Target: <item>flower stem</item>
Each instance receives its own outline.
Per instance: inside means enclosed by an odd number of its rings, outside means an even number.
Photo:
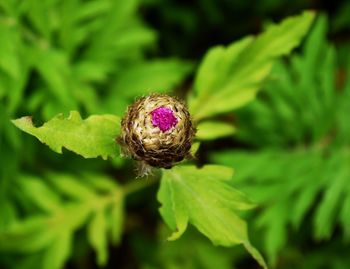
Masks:
[[[130,183],[127,184],[123,187],[124,191],[124,195],[126,196],[130,194],[138,191],[154,184],[159,181],[159,176],[157,175],[146,179],[134,180]]]

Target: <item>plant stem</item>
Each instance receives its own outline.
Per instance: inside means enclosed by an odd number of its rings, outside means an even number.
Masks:
[[[130,194],[138,191],[154,184],[159,181],[159,176],[157,175],[158,176],[151,177],[147,179],[135,180],[134,180],[130,183],[126,184],[123,188],[124,195],[126,196]]]

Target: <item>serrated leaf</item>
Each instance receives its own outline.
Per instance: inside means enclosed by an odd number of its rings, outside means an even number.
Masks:
[[[172,89],[177,85],[182,82],[183,78],[188,74],[191,69],[191,65],[189,63],[175,59],[169,59],[167,60],[155,60],[136,64],[127,69],[122,71],[119,76],[120,77],[117,82],[115,92],[121,95],[132,97],[147,93],[147,91],[153,92],[154,91],[168,91]]]
[[[174,240],[178,238],[183,234],[187,227],[188,223],[193,224],[197,229],[211,240],[215,245],[230,246],[242,244],[261,265],[266,268],[266,265],[261,255],[251,245],[248,238],[246,222],[240,218],[238,212],[244,210],[251,209],[253,206],[243,194],[228,184],[232,176],[233,170],[222,166],[208,165],[198,170],[195,166],[179,166],[169,170],[164,170],[160,188],[158,194],[158,199],[161,204],[160,211],[163,218],[170,228],[174,231],[168,240]]]
[[[21,69],[19,55],[19,47],[21,46],[20,41],[20,37],[18,33],[13,26],[9,26],[4,23],[0,23],[0,40],[3,40],[0,43],[0,70],[4,71],[10,76],[15,79],[19,79],[21,73]]]
[[[78,181],[76,176],[74,176],[67,174],[50,173],[48,176],[49,181],[53,184],[56,189],[65,196],[66,196],[73,199],[85,201],[83,200],[90,200],[96,198],[96,194],[95,193],[92,189],[85,185],[85,183],[83,182]]]
[[[282,249],[286,242],[287,236],[287,225],[289,212],[287,207],[289,206],[288,201],[285,203],[275,204],[261,214],[257,220],[257,225],[261,227],[267,227],[267,230],[265,234],[265,248],[272,265],[274,268],[276,264],[279,252]],[[273,223],[270,219],[274,219]]]
[[[75,107],[76,101],[73,97],[69,84],[70,68],[68,56],[64,52],[60,51],[44,49],[38,49],[34,48],[29,52],[34,62],[34,66],[38,72],[46,82],[47,88],[54,97],[61,105],[71,109]]]
[[[110,231],[112,242],[115,245],[120,242],[122,234],[123,229],[124,217],[124,203],[123,198],[120,194],[119,196],[115,195],[115,200],[109,213],[109,221]]]
[[[16,208],[14,203],[9,198],[5,197],[1,197],[1,199],[0,201],[2,205],[0,208],[0,234],[4,231],[10,226],[14,223],[15,223],[18,217],[17,208]]]
[[[153,246],[148,244],[146,246],[150,246],[147,252],[146,256],[152,256],[155,254],[158,262],[156,268],[166,268],[196,269],[194,268],[209,269],[217,268],[224,269],[232,269],[234,258],[232,254],[232,249],[221,247],[213,247],[212,243],[193,229],[191,229],[182,236],[179,240],[168,242],[166,242],[166,238],[169,231],[163,224],[158,229],[158,236],[157,245]],[[145,246],[139,250],[144,252]],[[150,261],[154,266],[155,264]]]
[[[258,146],[288,146],[303,143],[307,140],[317,144],[329,134],[329,130],[335,126],[334,118],[336,109],[341,109],[341,104],[337,104],[337,87],[335,83],[336,65],[336,56],[334,48],[328,45],[326,41],[326,31],[327,25],[325,16],[320,16],[317,20],[304,45],[302,55],[294,55],[288,63],[279,60],[274,66],[270,81],[264,87],[264,97],[256,100],[236,113],[237,125],[241,126],[237,134],[238,138]]]
[[[177,86],[181,84],[186,76],[191,71],[192,67],[190,63],[176,59],[170,59],[166,60],[156,60],[144,62],[141,62],[130,67],[120,71],[110,95],[106,97],[106,106],[108,106],[108,111],[122,115],[125,111],[129,103],[132,103],[135,98],[143,95],[158,92],[169,92]]]
[[[42,34],[45,38],[49,40],[50,38],[51,29],[53,17],[51,16],[47,16],[48,13],[52,12],[51,8],[52,10],[53,1],[47,1],[39,2],[35,0],[29,0],[27,4],[27,9],[28,17],[31,23],[36,29],[38,32]]]
[[[325,165],[322,157],[318,151],[291,151],[266,149],[258,151],[244,151],[232,150],[223,152],[219,152],[214,155],[214,160],[221,164],[230,165],[237,170],[236,179],[235,183],[239,188],[243,190],[258,203],[261,209],[255,219],[259,227],[258,231],[264,231],[264,238],[265,250],[271,264],[275,264],[278,260],[281,251],[287,242],[288,231],[288,227],[290,223],[297,225],[300,221],[300,217],[306,215],[312,207],[312,202],[316,199],[318,192],[322,185],[322,170],[319,168]],[[304,192],[311,196],[305,197]]]
[[[46,123],[39,127],[34,127],[31,117],[24,117],[12,121],[18,128],[38,138],[43,143],[47,145],[53,150],[58,153],[62,153],[62,149],[63,147],[87,158],[94,158],[100,156],[104,159],[108,157],[116,157],[119,153],[117,144],[114,139],[119,135],[120,129],[120,121],[118,117],[113,115],[95,115],[83,120],[78,112],[72,111],[67,119],[61,113]]]
[[[227,136],[229,136],[235,133],[236,129],[232,124],[224,123],[225,122],[211,121],[206,121],[199,123],[199,124],[197,128],[196,138],[200,140],[211,140],[221,138]]]
[[[108,249],[107,230],[107,226],[105,212],[104,210],[97,210],[93,216],[91,221],[88,226],[88,239],[92,247],[93,247],[97,254],[97,262],[99,266],[105,266],[108,258]]]
[[[117,182],[112,180],[110,177],[100,174],[85,173],[82,175],[84,179],[84,183],[94,188],[95,190],[103,192],[110,192],[118,188],[118,186]]]
[[[335,154],[328,164],[330,168],[330,175],[332,175],[332,179],[329,181],[329,185],[324,194],[324,196],[317,209],[314,220],[315,230],[315,237],[318,239],[328,239],[331,237],[332,231],[333,226],[336,219],[335,217],[338,212],[341,203],[344,190],[344,186],[346,186],[349,179],[350,171],[348,167],[348,159],[344,160],[342,154]]]
[[[344,231],[344,236],[347,241],[350,241],[350,213],[349,215],[350,209],[350,195],[348,194],[345,199],[343,203],[342,208],[340,214],[340,222],[342,223]],[[350,191],[348,191],[349,192],[350,194]]]
[[[45,251],[43,261],[43,269],[59,269],[64,268],[64,265],[71,253],[72,249],[72,235],[69,231],[65,231],[60,234],[57,235],[57,236],[51,245],[46,248]]]
[[[33,253],[41,250],[51,243],[55,235],[55,231],[52,229],[48,229],[47,224],[47,219],[41,216],[34,216],[20,222],[15,222],[9,229],[2,233],[0,233],[0,250],[5,252],[10,251],[10,252],[25,253]]]
[[[195,80],[194,91],[189,100],[189,107],[195,119],[200,120],[221,113],[227,112],[242,106],[254,99],[257,92],[270,71],[275,59],[288,53],[299,44],[309,28],[314,17],[314,12],[304,12],[302,15],[289,18],[285,20],[280,24],[271,26],[262,34],[256,38],[248,37],[234,43],[227,48],[221,47],[216,47],[210,50],[205,57],[200,67]]]
[[[101,14],[103,14],[111,8],[111,3],[108,1],[103,1],[93,0],[95,1],[90,1],[84,4],[77,12],[77,20],[83,21],[84,20],[90,19],[97,16]]]
[[[115,64],[114,60],[117,58],[125,58],[125,53],[127,53],[127,58],[132,58],[133,48],[137,47],[137,53],[140,53],[139,48],[150,42],[155,41],[155,36],[154,32],[144,27],[139,24],[135,23],[134,16],[137,9],[137,1],[133,0],[132,1],[118,2],[112,2],[110,10],[101,20],[102,25],[109,25],[103,31],[93,32],[95,34],[89,43],[89,46],[84,54],[84,58],[104,64],[109,69],[115,68]],[[114,39],[110,37],[114,35]]]
[[[38,206],[44,210],[48,212],[52,212],[60,209],[60,199],[58,195],[46,184],[44,179],[31,176],[27,175],[22,175],[19,182],[19,188],[23,191],[26,196]]]
[[[134,53],[134,57],[139,58],[138,53],[139,55],[139,49],[143,47],[153,43],[156,39],[156,35],[155,31],[152,30],[144,27],[135,27],[135,28],[124,31],[115,39],[113,41],[113,45],[118,53],[118,56],[121,58],[125,57],[124,53],[131,49],[135,51]],[[133,55],[132,54],[128,56],[128,57]]]
[[[105,70],[107,67],[100,63],[85,61],[84,63],[83,61],[78,63],[73,66],[73,70],[74,76],[83,81],[90,82],[97,82],[101,83],[106,80],[108,70]]]
[[[311,184],[308,186],[304,186],[304,191],[299,194],[299,196],[295,201],[294,206],[292,210],[292,215],[291,219],[292,223],[295,228],[299,228],[301,223],[308,211],[312,206],[315,201],[317,194],[320,190],[318,190],[322,187],[321,184]]]

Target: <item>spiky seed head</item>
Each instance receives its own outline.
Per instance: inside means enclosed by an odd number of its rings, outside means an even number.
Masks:
[[[176,163],[183,160],[189,153],[195,133],[195,129],[192,122],[187,108],[185,104],[177,99],[164,94],[152,94],[152,95],[140,98],[133,104],[128,107],[127,112],[122,120],[121,136],[119,140],[122,145],[123,153],[128,156],[148,166],[163,168],[170,168]],[[146,171],[141,171],[141,174],[147,173],[147,168]]]

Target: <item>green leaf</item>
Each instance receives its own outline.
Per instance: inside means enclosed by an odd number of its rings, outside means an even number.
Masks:
[[[246,222],[240,218],[239,211],[250,209],[255,206],[240,192],[228,184],[232,176],[233,170],[227,167],[212,165],[208,165],[198,170],[195,166],[179,166],[169,170],[164,170],[160,188],[158,194],[158,199],[161,204],[160,212],[163,218],[170,228],[174,231],[168,240],[174,240],[178,238],[183,234],[187,227],[188,223],[193,224],[197,229],[211,240],[215,245],[230,246],[238,244],[243,244],[248,251],[265,269],[266,265],[262,257],[259,253],[249,242]]]
[[[273,146],[288,146],[306,143],[317,143],[325,138],[329,133],[331,128],[335,128],[335,111],[341,108],[341,104],[337,103],[339,92],[335,83],[337,70],[335,49],[326,43],[327,31],[327,19],[321,15],[317,20],[303,47],[303,54],[293,56],[288,63],[284,61],[279,61],[275,64],[271,75],[272,79],[264,86],[263,98],[258,98],[247,106],[235,112],[238,127],[237,137],[245,142],[264,147]],[[344,95],[340,100],[348,100]]]
[[[91,221],[88,226],[88,239],[90,243],[97,253],[97,262],[99,266],[103,266],[106,265],[108,258],[108,249],[107,230],[107,226],[105,212],[104,210],[99,210],[97,211],[96,211]]]
[[[266,254],[272,264],[278,261],[282,250],[286,249],[288,242],[288,236],[291,224],[298,231],[312,225],[312,236],[318,240],[326,240],[331,238],[336,228],[343,228],[346,240],[349,231],[350,215],[348,210],[350,203],[350,190],[348,182],[350,175],[349,161],[350,157],[349,151],[345,147],[341,149],[329,150],[311,149],[287,150],[283,149],[275,150],[245,151],[232,150],[214,154],[215,162],[225,165],[231,165],[237,169],[236,185],[243,190],[261,206],[258,215],[254,218],[259,225],[259,231],[265,231],[264,241]]]
[[[33,48],[30,52],[33,59],[35,68],[45,81],[47,85],[47,89],[52,95],[55,99],[55,101],[60,103],[61,105],[71,109],[77,106],[75,104],[76,101],[73,97],[69,80],[70,78],[70,69],[69,60],[67,56],[64,52],[56,50],[42,49]]]
[[[121,70],[117,78],[110,95],[106,96],[106,104],[108,111],[120,115],[124,114],[128,104],[133,102],[134,98],[143,95],[158,92],[169,92],[181,84],[192,69],[192,65],[190,63],[176,59],[170,59],[166,60],[155,60],[142,62]]]
[[[196,134],[196,138],[200,140],[211,140],[231,135],[235,133],[236,129],[232,124],[230,124],[222,122],[212,121],[210,121],[200,122],[197,128],[198,130]]]
[[[197,268],[206,269],[220,268],[221,269],[232,269],[232,266],[235,259],[232,253],[232,249],[223,247],[214,247],[210,241],[193,229],[191,229],[184,234],[181,238],[175,241],[167,242],[166,240],[169,230],[163,225],[158,225],[158,236],[157,245],[147,244],[147,241],[139,247],[139,252],[144,253],[146,248],[148,252],[143,255],[154,256],[157,262],[148,261],[148,265],[154,265],[154,268],[191,269]],[[141,240],[145,241],[145,239],[138,239]]]
[[[113,115],[95,115],[83,120],[78,112],[72,111],[67,119],[61,113],[46,123],[39,127],[34,127],[31,117],[24,117],[11,121],[20,129],[38,138],[43,143],[48,145],[53,150],[58,153],[62,153],[62,148],[64,147],[86,158],[94,158],[100,156],[104,159],[108,157],[116,157],[119,153],[117,144],[115,138],[119,135],[120,129],[120,121],[118,117]]]
[[[17,217],[17,211],[15,205],[15,203],[8,198],[7,197],[3,197],[0,201],[2,205],[0,208],[0,234],[16,221]]]
[[[37,205],[44,210],[48,212],[52,212],[58,210],[60,207],[60,198],[45,182],[43,178],[39,178],[32,176],[26,175],[22,175],[19,183],[19,187],[29,199],[33,201]]]
[[[77,178],[76,176],[67,174],[50,173],[49,175],[48,173],[48,178],[55,188],[64,195],[72,199],[77,200],[90,200],[96,198],[96,195],[92,189],[85,185],[85,182],[80,182]],[[82,179],[84,179],[83,176]]]
[[[20,60],[19,56],[20,41],[21,41],[17,31],[15,31],[15,28],[7,25],[4,23],[0,23],[0,40],[3,40],[0,43],[0,71],[4,71],[14,79],[19,79],[21,72]],[[12,23],[15,24],[15,22]]]
[[[347,196],[344,201],[343,204],[340,214],[340,221],[343,226],[344,232],[344,236],[347,241],[350,241],[350,213],[349,215],[350,209],[350,195],[347,195]]]
[[[120,74],[116,86],[115,93],[118,93],[118,97],[121,95],[132,97],[150,92],[159,91],[167,92],[174,88],[174,86],[178,86],[189,72],[192,66],[189,63],[175,59],[170,59],[166,60],[155,60],[136,64],[127,69],[123,70]]]
[[[118,188],[118,184],[109,177],[102,174],[95,174],[89,173],[85,173],[82,175],[84,179],[84,183],[94,188],[95,190],[103,192],[110,192],[113,190]]]
[[[43,269],[59,269],[64,268],[65,263],[68,259],[72,251],[72,235],[70,231],[69,230],[67,231],[62,231],[62,233],[57,235],[55,239],[52,244],[48,246],[45,250],[43,261]]]
[[[15,220],[9,225],[0,230],[0,251],[17,253],[30,254],[39,252],[43,254],[43,268],[50,268],[50,260],[52,268],[62,268],[64,263],[72,254],[71,248],[76,231],[87,225],[87,238],[97,254],[98,265],[106,265],[108,254],[108,246],[109,236],[111,242],[115,244],[119,242],[122,234],[124,215],[124,200],[123,189],[111,178],[102,174],[90,174],[83,173],[79,175],[60,174],[51,172],[45,178],[37,178],[33,176],[21,175],[21,180],[16,181],[19,187],[27,196],[23,198],[23,202],[29,202],[37,204],[46,211],[43,215],[36,214],[23,220]],[[27,194],[32,191],[32,195]]]
[[[326,189],[323,198],[320,202],[316,212],[314,220],[315,230],[315,237],[318,239],[329,239],[332,235],[334,223],[335,223],[336,217],[340,210],[340,206],[344,203],[342,198],[346,195],[350,195],[350,193],[347,193],[347,186],[350,174],[349,161],[350,159],[348,154],[344,155],[340,153],[332,155],[328,165],[331,169],[329,169],[331,178],[328,183],[329,184]]]
[[[28,10],[28,17],[31,23],[41,35],[42,35],[47,39],[51,38],[50,37],[51,32],[53,24],[53,16],[47,16],[47,14],[52,12],[52,6],[54,2],[55,1],[41,1],[39,2],[35,0],[29,0],[27,4]]]
[[[300,43],[302,39],[307,32],[314,17],[314,12],[305,12],[301,15],[289,18],[277,25],[270,26],[264,33],[255,38],[251,37],[247,37],[225,48],[221,46],[215,47],[208,52],[199,68],[195,81],[193,94],[190,96],[189,103],[190,110],[195,119],[200,120],[217,114],[227,112],[239,108],[254,99],[264,80],[269,74],[275,59],[287,54]]]
[[[101,24],[103,31],[91,31],[91,39],[83,56],[86,60],[103,65],[107,73],[116,68],[115,67],[115,59],[131,59],[135,57],[139,59],[142,54],[140,53],[142,48],[146,45],[152,44],[155,40],[155,33],[142,25],[135,19],[135,15],[138,5],[138,1],[132,0],[133,1],[117,2],[112,2],[109,12],[104,15],[99,23]],[[124,67],[124,63],[120,63]]]
[[[114,201],[111,209],[110,209],[108,221],[109,221],[110,231],[112,243],[115,245],[120,242],[123,230],[124,216],[124,202],[122,194],[118,194],[120,195],[114,195]]]
[[[267,230],[265,234],[265,249],[273,267],[275,267],[280,249],[282,249],[286,243],[287,231],[287,225],[289,212],[288,209],[290,205],[289,203],[276,203],[263,213],[257,220],[258,225],[260,228],[267,227]],[[274,219],[273,223],[270,219]]]
[[[81,6],[80,10],[76,11],[78,12],[77,15],[78,19],[82,21],[85,20],[93,18],[100,14],[102,14],[102,15],[111,8],[111,3],[108,1],[103,1],[93,0],[95,1],[90,1]]]
[[[55,229],[48,229],[47,224],[47,219],[42,216],[34,216],[20,222],[15,222],[9,229],[2,233],[0,233],[0,250],[20,253],[33,253],[38,251],[44,248],[51,243],[55,235]]]

